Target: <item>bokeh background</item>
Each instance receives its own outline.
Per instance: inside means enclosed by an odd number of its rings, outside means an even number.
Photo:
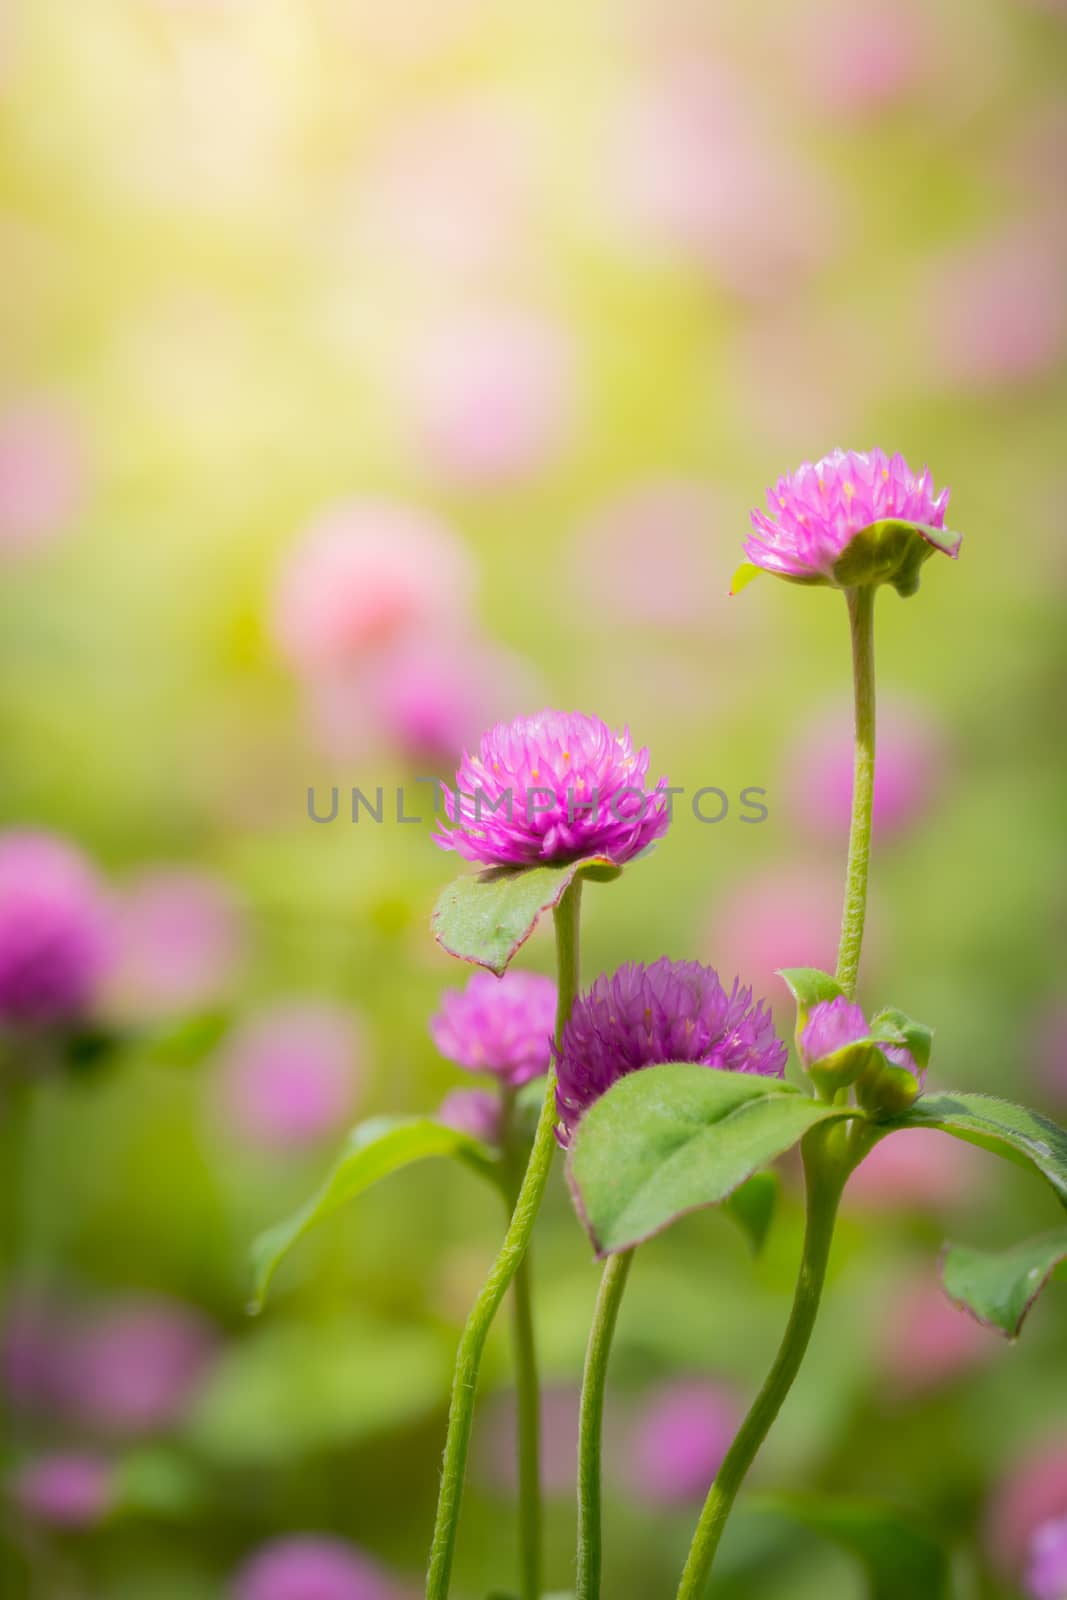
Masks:
[[[464,1171],[430,1163],[372,1192],[300,1248],[261,1318],[247,1316],[249,1240],[303,1199],[358,1116],[433,1109],[464,1075],[436,1056],[426,1026],[444,989],[467,979],[431,942],[428,912],[458,863],[392,810],[395,787],[440,772],[487,720],[556,703],[627,724],[674,784],[723,790],[728,815],[702,826],[684,809],[655,854],[585,900],[586,975],[631,958],[702,957],[781,1002],[775,966],[833,960],[848,804],[848,632],[839,598],[765,581],[728,600],[748,511],[779,472],[837,445],[899,449],[953,490],[949,521],[966,534],[960,563],[931,560],[918,598],[878,606],[884,749],[865,995],[937,1023],[932,1082],[1004,1093],[1067,1117],[1064,699],[1067,10],[1055,0],[609,0],[574,7],[555,0],[7,0],[0,13],[0,821],[53,833],[86,854],[106,906],[107,955],[73,1062],[35,1043],[31,1093],[15,1093],[17,1037],[5,1044],[5,1594],[100,1600],[364,1600],[419,1592],[456,1334],[502,1228],[493,1199]],[[827,1303],[808,1366],[755,1473],[755,1487],[847,1488],[922,1510],[953,1549],[959,1597],[1019,1596],[1032,1527],[1067,1507],[1067,1296],[1054,1286],[1012,1349],[939,1299],[934,1262],[943,1237],[1004,1243],[1056,1223],[1050,1194],[994,1159],[925,1133],[860,1173],[845,1209]],[[720,1215],[693,1215],[641,1252],[618,1330],[609,1421],[608,1592],[616,1600],[669,1595],[726,1425],[761,1377],[785,1320],[800,1232],[790,1172],[781,1211],[759,1262]],[[576,1383],[598,1275],[557,1173],[536,1239],[537,1320],[546,1372],[551,1585],[570,1584]],[[492,1338],[458,1555],[456,1600],[478,1600],[512,1580],[507,1325]],[[862,1577],[844,1557],[767,1514],[738,1513],[716,1591],[726,1600],[862,1595]],[[346,820],[351,785],[386,791],[385,823]],[[741,823],[742,788],[766,789],[767,822]],[[308,820],[308,786],[326,808],[332,784],[342,796],[332,825]],[[540,932],[520,960],[550,971],[550,935]]]

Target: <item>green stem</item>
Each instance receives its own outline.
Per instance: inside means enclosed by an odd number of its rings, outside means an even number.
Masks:
[[[811,1336],[821,1297],[838,1205],[851,1164],[837,1136],[839,1130],[833,1125],[812,1130],[802,1142],[807,1194],[807,1215],[802,1258],[791,1314],[779,1351],[763,1386],[739,1430],[711,1488],[700,1517],[677,1594],[677,1600],[701,1600],[726,1522],[739,1490],[798,1373]]]
[[[601,1522],[601,1451],[604,1402],[608,1361],[619,1310],[633,1258],[632,1249],[609,1258],[603,1272],[586,1354],[580,1408],[578,1458],[578,1538],[576,1600],[600,1600],[602,1551]]]
[[[852,808],[843,915],[836,978],[849,998],[854,998],[859,967],[865,919],[870,853],[875,766],[875,700],[873,618],[875,586],[869,585],[847,590],[852,647],[855,714],[855,745]]]
[[[504,1241],[469,1315],[457,1352],[436,1517],[427,1572],[426,1600],[447,1600],[481,1359],[489,1330],[506,1292],[522,1264],[545,1189],[555,1147],[555,1072],[550,1069],[531,1152]],[[577,877],[562,897],[554,912],[558,977],[557,1042],[575,998],[579,980],[578,940],[581,882]]]
[[[540,1407],[539,1380],[532,1310],[532,1281],[530,1257],[528,1250],[515,1273],[511,1291],[517,1424],[518,1505],[520,1587],[521,1600],[540,1600],[542,1581],[542,1517],[540,1475]],[[502,1139],[508,1172],[507,1193],[509,1207],[513,1208],[518,1199],[523,1173],[523,1152],[513,1126],[515,1091],[505,1091]]]

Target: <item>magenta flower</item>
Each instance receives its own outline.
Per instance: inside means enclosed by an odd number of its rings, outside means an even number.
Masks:
[[[278,1537],[260,1548],[237,1573],[231,1590],[233,1600],[393,1600],[394,1590],[380,1570],[350,1544],[338,1538],[315,1534]]]
[[[872,580],[841,571],[839,563],[856,537],[885,519],[914,523],[926,544],[956,558],[960,543],[958,535],[932,536],[943,529],[949,491],[935,494],[928,468],[916,475],[899,454],[888,457],[881,449],[867,453],[836,450],[816,463],[804,462],[793,474],[780,478],[774,490],[768,490],[769,515],[757,509],[750,514],[755,533],[745,543],[746,556],[759,568],[793,581],[848,586],[850,582]],[[891,574],[880,568],[870,574],[874,582]]]
[[[84,856],[64,839],[43,832],[11,831],[0,835],[0,1022],[16,1026],[45,1025],[76,1020],[91,1008],[111,954],[109,911],[102,886]]]
[[[1031,1600],[1067,1600],[1067,1516],[1042,1525],[1034,1535],[1030,1551],[1030,1561],[1026,1577],[1027,1593]]]
[[[462,990],[447,990],[429,1028],[440,1054],[468,1070],[491,1073],[510,1088],[516,1088],[548,1071],[557,1002],[556,984],[547,977],[514,969],[499,978],[488,972],[476,972]]]
[[[800,1050],[806,1066],[866,1037],[869,1030],[861,1007],[851,1002],[843,995],[828,1001],[819,1003],[811,1008],[808,1021],[800,1037]]]
[[[575,1003],[555,1055],[558,1076],[557,1099],[560,1143],[567,1144],[583,1112],[622,1076],[657,1063],[692,1062],[727,1070],[782,1076],[788,1051],[775,1033],[771,1016],[762,1001],[753,1005],[752,991],[735,982],[728,993],[714,970],[695,962],[673,962],[663,957],[652,965],[626,964],[612,976],[602,975]]]
[[[322,1000],[274,1003],[245,1022],[224,1045],[219,1066],[219,1089],[224,1116],[237,1137],[250,1147],[266,1151],[304,1148],[334,1133],[349,1121],[358,1099],[361,1060],[364,1052],[361,1022],[351,1010]]]
[[[489,1091],[474,1089],[458,1089],[449,1093],[442,1102],[437,1113],[437,1121],[491,1145],[496,1143],[500,1135],[502,1108],[499,1096]]]
[[[72,1530],[94,1526],[105,1517],[112,1504],[114,1490],[112,1468],[105,1458],[87,1453],[55,1452],[30,1461],[16,1472],[12,1486],[14,1502],[28,1519],[56,1528]]]
[[[734,1396],[717,1384],[697,1380],[678,1380],[661,1385],[646,1401],[634,1427],[627,1452],[627,1475],[634,1497],[641,1502],[652,1501],[664,1505],[685,1504],[702,1500],[728,1449],[742,1416]]]
[[[620,867],[664,834],[670,822],[666,777],[652,791],[646,788],[650,757],[646,747],[635,752],[629,730],[613,733],[600,718],[545,709],[536,715],[498,724],[483,735],[476,756],[466,751],[456,775],[456,791],[444,789],[444,807],[453,829],[439,828],[437,844],[485,866],[522,866],[566,862],[600,854]]]
[[[879,840],[897,836],[919,823],[933,809],[944,774],[945,733],[926,713],[910,707],[879,708],[878,751],[873,808],[873,827]],[[854,739],[851,708],[806,722],[788,755],[788,810],[813,837],[835,842],[847,837],[853,790]]]
[[[109,988],[121,1012],[137,1015],[164,1015],[210,1004],[220,998],[232,982],[243,953],[245,931],[241,909],[227,885],[206,871],[175,866],[157,866],[142,872],[124,891],[117,906],[117,968]]]
[[[113,1435],[134,1436],[166,1427],[181,1417],[208,1373],[217,1349],[216,1333],[204,1317],[194,1309],[166,1299],[146,1298],[106,1307],[94,1315],[83,1328],[72,1330],[66,1342],[62,1379],[64,1407],[85,1424]]]

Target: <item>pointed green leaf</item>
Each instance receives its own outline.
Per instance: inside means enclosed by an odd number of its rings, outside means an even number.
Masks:
[[[399,1169],[427,1157],[442,1156],[460,1160],[480,1174],[498,1182],[499,1164],[493,1150],[475,1138],[431,1119],[380,1117],[356,1126],[349,1135],[337,1161],[318,1191],[292,1216],[261,1233],[252,1245],[253,1287],[252,1311],[261,1310],[272,1276],[283,1257],[310,1230],[370,1186]]]
[[[449,954],[487,968],[500,977],[533,931],[542,913],[555,907],[570,884],[579,876],[603,883],[621,875],[621,869],[605,857],[594,857],[558,865],[514,869],[500,868],[458,878],[443,891],[433,913],[431,925],[435,938]]]
[[[724,1208],[742,1228],[748,1237],[753,1255],[758,1255],[762,1249],[770,1229],[778,1201],[780,1186],[777,1174],[772,1171],[756,1173],[732,1193],[724,1203]]]
[[[750,1502],[751,1509],[784,1517],[838,1546],[861,1563],[870,1585],[870,1600],[949,1600],[950,1566],[947,1550],[924,1520],[915,1514],[876,1501],[839,1495],[783,1494],[761,1495]]]
[[[981,1322],[1013,1339],[1018,1337],[1031,1307],[1051,1278],[1064,1275],[1058,1270],[1067,1259],[1067,1229],[1061,1228],[999,1251],[988,1251],[955,1244],[947,1245],[942,1260],[942,1276],[945,1289],[951,1299]]]
[[[854,1108],[832,1106],[808,1098],[779,1079],[677,1063],[650,1066],[623,1077],[585,1112],[573,1138],[566,1168],[578,1211],[600,1257],[637,1245],[688,1211],[723,1200],[821,1121],[860,1114]]]
[[[909,1051],[921,1071],[928,1069],[933,1039],[933,1029],[915,1020],[897,1008],[890,1007],[882,1010],[872,1019],[871,1034],[883,1042],[901,1045]]]
[[[902,1116],[894,1120],[892,1127],[934,1127],[962,1140],[988,1149],[1043,1176],[1049,1183],[1063,1204],[1067,1206],[1067,1131],[1041,1114],[991,1096],[947,1091],[922,1097]]]
[[[806,1019],[814,1005],[840,997],[845,993],[837,979],[827,972],[809,967],[779,969],[777,975],[785,982],[797,1005],[798,1011]]]
[[[729,593],[731,597],[735,596],[763,574],[764,569],[754,563],[746,561],[739,565],[732,576]]]
[[[918,591],[921,566],[936,551],[957,558],[963,535],[926,524],[891,518],[875,522],[854,535],[833,565],[833,580],[841,588],[890,582],[901,596],[907,597]]]

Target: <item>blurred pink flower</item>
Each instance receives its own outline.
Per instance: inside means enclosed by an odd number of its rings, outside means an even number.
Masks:
[[[626,1443],[626,1476],[634,1499],[642,1503],[687,1504],[703,1500],[743,1415],[735,1397],[723,1387],[705,1380],[677,1380],[662,1384],[645,1399]]]
[[[4,1300],[2,1330],[0,1334],[0,1371],[3,1389],[13,1408],[44,1412],[56,1409],[61,1404],[63,1363],[63,1311],[51,1296],[33,1287],[8,1284]]]
[[[579,1392],[575,1386],[542,1384],[541,1397],[542,1490],[549,1497],[559,1499],[572,1495],[575,1489],[578,1436]],[[489,1401],[479,1460],[480,1474],[484,1483],[500,1496],[513,1494],[517,1486],[516,1463],[516,1434],[513,1396],[500,1394]],[[606,1431],[610,1441],[611,1422],[609,1418]]]
[[[429,627],[452,625],[465,613],[473,582],[473,563],[464,544],[432,516],[404,505],[365,499],[339,505],[316,521],[292,550],[283,567],[275,597],[274,630],[283,654],[300,673],[319,675],[351,668],[373,652]]]
[[[1020,230],[982,240],[956,252],[934,270],[928,316],[936,376],[951,386],[985,389],[1040,379],[1059,364],[1067,346],[1067,304],[1063,288],[1064,264],[1057,251],[1038,235]]]
[[[223,1046],[218,1066],[220,1099],[226,1123],[235,1136],[247,1145],[269,1151],[307,1146],[335,1133],[348,1122],[358,1101],[364,1045],[362,1025],[352,1010],[324,1001],[289,1002],[273,1003],[239,1026]]]
[[[14,830],[0,833],[0,1020],[16,1027],[70,1022],[91,1009],[112,954],[110,911],[104,888],[86,857],[67,840],[44,831]]]
[[[237,900],[225,882],[208,872],[192,868],[160,866],[145,870],[126,886],[118,902],[117,921],[118,958],[111,986],[118,1007],[138,1015],[164,1014],[199,1007],[219,999],[231,985],[242,956],[245,930]]]
[[[489,1144],[495,1144],[501,1133],[502,1104],[499,1095],[490,1091],[474,1089],[455,1089],[445,1096],[437,1113],[437,1121]]]
[[[625,112],[611,161],[624,223],[635,238],[703,265],[733,291],[748,298],[777,295],[826,259],[835,237],[838,201],[817,165],[775,132],[742,80],[708,61],[690,60],[662,69],[643,84]]]
[[[714,573],[710,550],[713,535],[722,519],[722,510],[709,486],[696,480],[666,478],[636,484],[601,509],[574,534],[569,561],[569,587],[575,607],[585,617],[600,617],[612,623],[653,624],[667,627],[707,625],[709,607],[725,588]]]
[[[113,1500],[113,1471],[106,1459],[89,1453],[55,1452],[30,1461],[15,1472],[12,1484],[12,1496],[26,1518],[56,1528],[73,1530],[94,1526],[107,1515]]]
[[[919,1396],[962,1378],[992,1358],[1001,1346],[999,1336],[949,1301],[935,1274],[922,1270],[896,1291],[880,1331],[879,1342],[883,1372],[897,1394]]]
[[[567,329],[543,316],[515,309],[481,310],[461,315],[427,334],[415,353],[410,392],[414,428],[431,467],[443,477],[470,486],[490,486],[528,477],[546,468],[569,442],[575,420],[574,353]]]
[[[416,641],[405,643],[372,665],[362,688],[372,720],[387,742],[405,757],[432,765],[435,760],[453,764],[461,751],[476,739],[480,731],[525,704],[532,705],[537,697],[537,675],[525,661],[485,641],[463,637],[447,639],[427,635]],[[360,693],[356,685],[348,693]]]
[[[1005,1574],[1019,1575],[1028,1556],[1032,1538],[1041,1525],[1067,1514],[1067,1439],[1067,1435],[1055,1440],[1047,1440],[1033,1447],[1012,1465],[995,1490],[988,1509],[986,1525],[989,1548],[998,1568]]]
[[[209,1322],[199,1311],[175,1301],[161,1298],[132,1298],[92,1312],[83,1324],[70,1326],[65,1332],[61,1374],[65,1409],[88,1426],[116,1436],[145,1434],[168,1426],[180,1418],[210,1368],[216,1349],[216,1336]]]
[[[321,1534],[301,1534],[278,1537],[265,1544],[248,1559],[235,1576],[231,1590],[232,1600],[396,1600],[394,1588],[375,1565],[347,1541]]]
[[[849,119],[868,117],[910,98],[932,73],[932,44],[925,14],[910,0],[818,0],[799,12],[793,39],[792,71],[819,111]]]
[[[947,1140],[927,1129],[900,1130],[877,1144],[850,1179],[845,1195],[845,1206],[876,1212],[908,1210],[941,1212],[964,1202],[974,1195],[980,1186],[981,1158],[973,1148],[954,1140]]]
[[[80,441],[69,415],[46,401],[23,401],[0,413],[0,554],[34,546],[65,530],[79,514],[85,491],[85,464]]]
[[[1051,1002],[1039,1015],[1036,1032],[1036,1059],[1040,1075],[1046,1089],[1062,1103],[1067,1103],[1067,1000]]]
[[[879,709],[873,826],[882,841],[920,823],[933,807],[943,775],[942,749],[944,736],[933,717],[917,708],[891,707]],[[810,835],[838,843],[847,840],[852,800],[853,733],[851,709],[843,709],[819,719],[806,721],[802,737],[797,737],[787,757],[786,802],[790,814]]]
[[[792,1014],[792,1001],[782,980],[775,975],[779,968],[806,965],[832,971],[835,964],[841,916],[840,886],[836,874],[789,866],[772,866],[733,886],[718,899],[705,940],[706,952],[769,1001],[780,1015]]]
[[[1030,1558],[1026,1578],[1027,1593],[1031,1600],[1067,1600],[1067,1517],[1062,1517],[1039,1527],[1031,1541]]]

